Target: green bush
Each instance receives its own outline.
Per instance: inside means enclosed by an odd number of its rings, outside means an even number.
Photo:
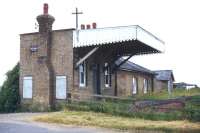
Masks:
[[[200,95],[196,95],[196,96],[189,97],[191,98],[186,102],[186,106],[183,112],[184,114],[185,119],[191,120],[192,121],[196,121],[200,122]]]
[[[200,121],[200,110],[194,109],[185,109],[185,113],[184,111],[186,119],[193,121]]]
[[[0,90],[1,90],[0,95],[0,112],[13,112],[17,110],[19,103],[20,100],[19,95],[19,64],[17,64],[12,70],[7,72],[6,75],[7,77],[2,86]]]

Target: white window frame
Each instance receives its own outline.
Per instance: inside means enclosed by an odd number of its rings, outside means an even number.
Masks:
[[[137,94],[137,80],[133,75],[132,82],[132,93],[133,95]]]
[[[58,75],[57,77],[56,75],[56,99],[66,99],[67,97],[67,80],[66,76],[62,76]]]
[[[79,65],[79,87],[85,87],[86,85],[86,64],[84,61],[83,63]],[[82,73],[83,75],[83,82],[81,81],[82,79]]]
[[[110,86],[111,88],[111,77],[110,68],[107,62],[106,64],[105,62],[104,67],[105,67],[104,74],[104,81],[105,87],[109,88]]]
[[[32,95],[33,89],[32,85],[33,87],[32,76],[24,76],[23,79],[23,98],[26,99],[32,99],[32,98],[33,93]]]
[[[146,94],[148,90],[148,80],[145,78],[144,77],[143,83],[143,87],[144,91],[143,89],[144,93],[145,94]]]

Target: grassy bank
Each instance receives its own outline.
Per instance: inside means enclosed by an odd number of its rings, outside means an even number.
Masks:
[[[108,99],[93,101],[85,101],[78,102],[72,101],[63,105],[65,111],[61,112],[54,113],[50,113],[47,115],[35,117],[34,120],[38,121],[54,123],[59,123],[71,125],[86,126],[95,126],[99,127],[119,129],[128,130],[135,130],[158,131],[170,132],[191,133],[200,133],[200,93],[199,89],[193,89],[188,91],[186,90],[175,90],[172,96],[174,97],[187,96],[191,96],[189,100],[185,101],[185,107],[179,110],[173,110],[169,112],[161,112],[157,111],[151,106],[144,109],[143,108],[137,112],[131,109],[134,105],[135,99],[131,98],[127,100]],[[168,93],[164,92],[160,94],[143,95],[138,99],[148,99],[153,100],[168,99]]]
[[[171,132],[190,133],[199,133],[200,131],[200,123],[194,123],[187,121],[156,121],[133,118],[130,118],[117,116],[113,116],[108,114],[102,113],[87,112],[79,111],[72,111],[66,110],[62,112],[52,113],[50,113],[47,115],[38,116],[32,119],[36,120],[34,121],[39,121],[51,123],[60,123],[69,125],[88,126],[94,126],[106,128],[120,129],[123,130],[147,130]]]
[[[137,118],[149,120],[165,120],[169,121],[176,120],[181,120],[185,119],[186,114],[185,116],[184,112],[176,111],[167,113],[155,112],[152,108],[148,108],[144,110],[142,110],[138,112],[130,112],[130,110],[129,110],[132,105],[132,103],[126,102],[116,101],[118,102],[97,102],[92,101],[88,102],[78,102],[68,103],[64,106],[69,110],[74,111],[91,111],[99,113],[104,113],[115,116],[128,117],[133,118]]]
[[[182,97],[191,96],[200,95],[200,88],[193,88],[189,90],[181,89],[175,89],[173,90],[171,95],[169,96],[168,92],[166,91],[167,89],[163,91],[155,93],[148,94],[144,95],[138,95],[134,98],[139,99],[146,99],[155,100],[159,100],[173,98]]]
[[[139,110],[140,111],[136,111],[132,108],[134,108],[134,102],[132,101],[123,101],[119,100],[109,101],[99,101],[75,102],[67,103],[63,106],[69,110],[76,111],[90,111],[104,113],[112,115],[117,116],[127,117],[144,119],[149,120],[163,120],[167,121],[180,120],[200,121],[200,95],[198,96],[194,96],[190,97],[190,100],[186,101],[185,102],[185,107],[181,109],[177,110],[173,109],[173,108],[168,112],[160,112],[155,110],[157,109],[153,106],[146,107]]]

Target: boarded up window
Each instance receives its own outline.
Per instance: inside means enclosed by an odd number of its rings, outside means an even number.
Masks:
[[[56,99],[66,99],[66,95],[67,91],[66,92],[67,87],[67,83],[66,76],[56,76]]]
[[[24,76],[23,83],[23,98],[32,98],[32,77],[30,76],[26,76],[25,78]]]

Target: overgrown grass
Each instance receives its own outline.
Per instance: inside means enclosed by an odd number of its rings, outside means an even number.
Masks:
[[[91,102],[79,102],[67,103],[65,107],[66,107],[67,110],[78,111],[91,111],[100,113],[104,113],[116,116],[129,117],[134,118],[138,118],[150,120],[165,120],[169,121],[176,120],[180,120],[185,119],[184,113],[179,111],[175,111],[168,113],[155,112],[153,109],[149,108],[143,111],[137,112],[131,112],[130,109],[133,104],[131,103],[125,102],[119,102],[119,101],[114,103],[112,102],[94,102],[89,101]]]
[[[39,121],[65,124],[85,126],[96,126],[100,127],[120,129],[131,130],[147,130],[158,131],[188,133],[200,133],[200,97],[199,93],[200,91],[196,89],[192,89],[187,92],[186,90],[175,90],[173,93],[173,97],[187,96],[191,96],[190,100],[186,101],[186,106],[181,110],[174,111],[170,112],[156,112],[152,106],[138,112],[130,111],[130,109],[133,105],[135,101],[134,99],[122,100],[116,100],[109,99],[101,101],[99,100],[95,101],[79,102],[69,102],[64,105],[66,111],[55,113],[51,113],[47,115],[34,118],[34,120]],[[169,95],[165,92],[162,94],[156,94],[141,96],[143,97],[139,99],[149,99],[153,100],[160,99],[167,99]]]
[[[169,121],[178,120],[185,120],[196,121],[200,121],[200,95],[196,96],[192,96],[189,100],[185,102],[186,106],[182,109],[176,110],[172,109],[171,111],[167,112],[156,112],[154,106],[150,106],[145,108],[138,111],[135,111],[131,108],[134,107],[134,101],[128,101],[118,100],[110,101],[112,100],[104,101],[98,101],[76,102],[66,103],[65,107],[69,110],[80,111],[91,111],[96,112],[105,113],[116,116],[121,116],[125,117],[138,118],[150,120],[158,120],[156,121],[163,120]]]
[[[199,133],[200,131],[200,123],[193,123],[185,120],[183,121],[156,121],[133,118],[130,118],[117,116],[113,116],[108,114],[102,113],[87,112],[79,111],[72,111],[66,110],[62,112],[52,113],[51,113],[33,118],[35,121],[39,121],[51,123],[60,123],[69,125],[88,126],[95,126],[100,127],[117,129],[126,130],[147,130],[171,132],[192,133]]]
[[[200,121],[200,95],[198,96],[192,96],[191,99],[186,102],[186,106],[184,110],[185,115],[187,118],[188,119],[194,121]]]
[[[138,95],[134,98],[138,99],[142,99],[140,100],[145,99],[156,100],[160,100],[172,98],[182,97],[187,96],[191,96],[200,95],[200,88],[193,88],[189,90],[181,89],[175,89],[173,90],[171,95],[170,96],[166,90],[167,90],[167,89],[160,92],[147,94],[143,95]]]

